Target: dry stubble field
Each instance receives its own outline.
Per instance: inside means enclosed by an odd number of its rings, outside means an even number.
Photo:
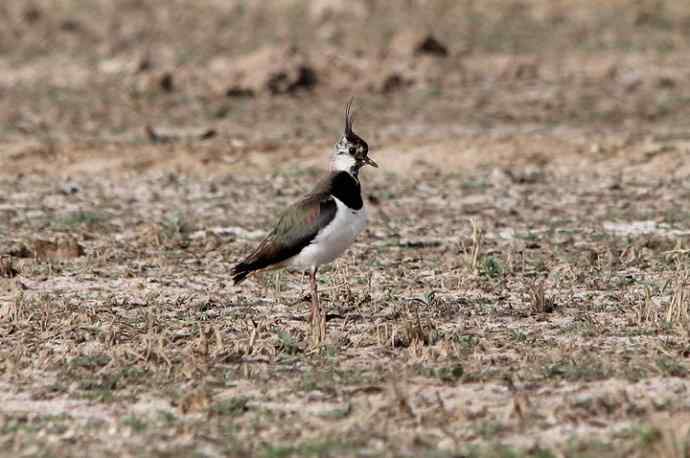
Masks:
[[[342,456],[541,457],[688,456],[690,413],[690,342],[688,338],[690,206],[690,14],[680,1],[573,1],[408,2],[393,12],[383,2],[291,1],[251,4],[243,2],[13,1],[0,4],[0,456]],[[356,96],[356,129],[368,142],[381,168],[363,174],[371,224],[352,250],[320,275],[322,298],[328,308],[328,343],[317,352],[306,345],[307,281],[298,273],[267,273],[235,288],[229,281],[229,268],[260,236],[281,206],[298,198],[318,176],[342,127],[342,108],[351,95]],[[430,29],[447,51],[419,40]]]

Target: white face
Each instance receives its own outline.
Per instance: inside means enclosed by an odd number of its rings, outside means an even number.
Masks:
[[[347,153],[339,154],[336,152],[331,161],[331,171],[346,171],[349,173],[353,173],[353,171],[356,167],[356,159],[351,155]]]

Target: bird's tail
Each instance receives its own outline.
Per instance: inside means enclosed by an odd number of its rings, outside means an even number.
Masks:
[[[231,273],[234,285],[236,285],[244,281],[247,276],[256,269],[251,263],[245,262],[240,262],[239,264],[235,265],[232,269]]]

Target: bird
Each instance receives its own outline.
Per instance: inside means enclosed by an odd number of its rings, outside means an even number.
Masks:
[[[346,251],[365,228],[368,221],[367,210],[364,204],[359,173],[363,166],[379,167],[377,163],[369,157],[368,143],[353,131],[352,99],[345,107],[345,128],[331,155],[328,173],[314,187],[310,192],[281,212],[273,228],[254,250],[232,268],[231,273],[234,284],[239,284],[254,272],[288,267],[308,271],[311,289],[311,307],[310,316],[312,345],[319,346],[326,335],[326,316],[320,305],[317,283],[317,271],[323,265],[331,262]]]

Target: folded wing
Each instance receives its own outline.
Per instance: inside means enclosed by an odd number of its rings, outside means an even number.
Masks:
[[[232,268],[232,277],[235,284],[241,283],[251,272],[273,267],[278,267],[285,261],[297,254],[316,237],[319,231],[330,223],[335,216],[337,209],[337,204],[326,188],[319,192],[312,193],[300,201],[294,204],[281,214],[275,227],[250,255]]]

